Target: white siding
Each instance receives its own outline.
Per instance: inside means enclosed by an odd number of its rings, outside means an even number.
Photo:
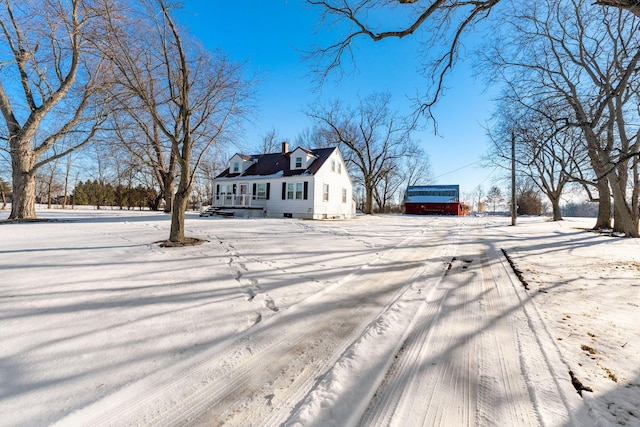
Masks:
[[[247,183],[248,187],[248,193],[253,196],[253,184],[264,183],[270,183],[269,199],[260,201],[264,207],[264,214],[269,217],[283,217],[287,214],[294,218],[322,219],[327,218],[351,218],[354,213],[352,201],[352,184],[347,172],[344,162],[338,150],[335,150],[315,175],[304,175],[289,177],[249,177],[223,178],[214,181],[214,193],[217,185]],[[307,199],[298,200],[282,198],[282,182],[287,183],[302,183],[307,182]],[[323,201],[323,184],[329,184],[329,202]],[[307,153],[303,150],[294,150],[303,156],[303,163]],[[346,189],[346,203],[342,200],[342,189]],[[240,156],[234,156],[231,161],[241,161]],[[335,166],[331,172],[332,161]]]
[[[314,219],[333,218],[350,218],[354,215],[352,204],[352,194],[353,188],[352,183],[349,177],[343,160],[337,149],[315,175],[314,192]],[[329,184],[329,199],[327,203],[323,199],[323,188],[324,184]],[[347,199],[345,204],[342,200],[342,190],[346,189]],[[332,160],[336,166],[332,172]]]
[[[267,203],[267,216],[272,217],[282,217],[286,214],[290,214],[294,218],[313,218],[313,196],[314,176],[304,175],[306,176],[285,177],[278,179],[271,180],[271,196]],[[282,183],[302,183],[304,188],[304,181],[308,182],[308,189],[307,200],[286,199],[286,193],[284,201],[282,198]]]

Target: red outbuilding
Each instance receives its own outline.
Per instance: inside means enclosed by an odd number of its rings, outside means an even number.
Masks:
[[[404,199],[405,214],[434,215],[454,215],[461,216],[469,214],[469,206],[459,201],[459,185],[428,185],[424,186],[409,186],[406,191]]]

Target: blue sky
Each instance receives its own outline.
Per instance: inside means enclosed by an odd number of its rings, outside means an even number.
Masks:
[[[309,6],[302,0],[238,0],[230,1],[208,0],[187,0],[179,17],[180,22],[209,49],[220,48],[235,61],[245,63],[248,74],[257,73],[261,76],[256,102],[258,109],[252,123],[248,124],[241,145],[250,150],[261,142],[261,136],[274,128],[282,139],[292,141],[312,124],[303,111],[317,99],[332,100],[339,98],[354,106],[358,95],[365,96],[375,92],[388,92],[392,94],[396,110],[403,115],[412,113],[410,98],[429,84],[418,72],[419,64],[415,40],[405,39],[375,43],[363,38],[356,43],[356,71],[351,70],[340,79],[332,78],[318,91],[310,73],[310,64],[302,60],[303,52],[311,49],[313,45],[323,45],[332,40],[332,28],[318,28],[320,10]],[[461,61],[446,82],[447,92],[435,111],[438,122],[439,136],[434,135],[432,128],[414,134],[430,157],[436,184],[459,184],[463,194],[471,192],[480,183],[487,189],[498,172],[479,167],[478,160],[487,150],[488,142],[483,127],[492,113],[491,93],[480,79],[475,79],[471,61]]]

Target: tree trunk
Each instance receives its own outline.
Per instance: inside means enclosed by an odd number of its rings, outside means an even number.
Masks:
[[[173,208],[174,186],[174,177],[172,172],[163,175],[163,183],[162,194],[165,200],[165,204],[164,211],[166,213],[171,213]]]
[[[369,214],[373,214],[373,189],[368,186],[366,186],[366,192],[365,199],[366,197],[365,204],[365,212],[363,213]]]
[[[607,180],[604,178],[598,181],[597,186],[599,196],[598,199],[598,214],[597,221],[593,228],[594,230],[607,229],[611,229],[612,227],[611,219],[612,215],[611,198],[609,186]]]
[[[622,226],[623,220],[620,216],[620,210],[619,210],[614,201],[613,208],[613,223],[612,228],[614,233],[624,233],[623,229],[621,228]]]
[[[640,237],[640,233],[638,227],[638,223],[633,214],[633,213],[626,200],[625,193],[620,188],[620,183],[613,181],[611,186],[614,200],[614,226],[613,230],[616,232],[622,233],[626,236],[636,238]],[[611,173],[611,177],[610,180],[617,180],[615,173]]]
[[[638,229],[638,223],[634,221],[629,211],[628,207],[626,208],[619,209],[616,204],[615,210],[614,231],[622,233],[627,237],[637,238],[640,237],[640,233]]]
[[[47,209],[51,209],[52,207],[52,203],[53,179],[54,181],[53,170],[52,172],[48,178],[47,187]]]
[[[11,212],[9,219],[36,219],[35,205],[36,199],[35,195],[36,191],[36,184],[34,167],[36,160],[35,154],[28,148],[24,148],[25,144],[18,144],[11,147],[12,171],[12,176],[13,180],[12,187],[13,192]]]
[[[61,208],[66,210],[69,180],[70,168],[70,157],[71,159],[70,155],[69,158],[67,165],[65,176],[63,195],[62,203]]]
[[[190,182],[189,153],[185,153],[186,149],[183,147],[183,158],[180,165],[180,179],[176,193],[173,200],[172,217],[169,241],[173,243],[181,243],[185,241],[185,215],[187,208],[191,188],[189,184]],[[184,143],[185,147],[188,144]]]
[[[556,196],[552,197],[548,197],[552,205],[553,219],[553,221],[559,221],[563,220],[560,207],[560,197],[554,197]]]
[[[188,194],[182,191],[178,191],[173,200],[172,217],[169,241],[173,243],[180,243],[185,241],[185,216],[188,200]]]
[[[609,159],[602,160],[601,157],[600,143],[598,137],[590,126],[581,126],[586,138],[588,153],[593,170],[598,178],[596,182],[596,187],[598,191],[598,214],[597,221],[593,229],[596,230],[612,228],[611,217],[612,219],[611,192],[605,166],[602,165]],[[578,116],[584,119],[583,115]]]

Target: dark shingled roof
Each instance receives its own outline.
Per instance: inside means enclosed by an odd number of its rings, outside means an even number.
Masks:
[[[315,156],[316,158],[309,166],[306,170],[302,169],[290,170],[290,156],[291,152],[284,154],[280,153],[262,154],[250,156],[240,155],[242,158],[255,162],[243,173],[231,173],[229,168],[219,174],[216,178],[230,178],[242,176],[244,177],[255,176],[267,176],[282,173],[282,176],[296,176],[304,174],[313,175],[317,172],[330,156],[337,148],[326,148],[309,150],[305,149],[302,150]]]

